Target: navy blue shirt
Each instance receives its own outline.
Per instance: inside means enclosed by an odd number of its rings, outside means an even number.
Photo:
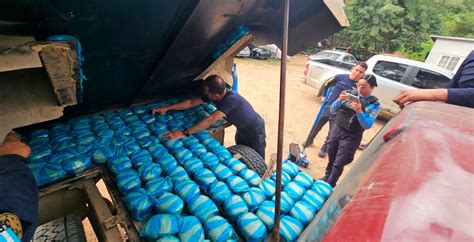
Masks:
[[[474,51],[471,51],[470,53],[461,65],[457,72],[448,84],[448,96],[447,103],[463,106],[474,108]]]
[[[346,91],[350,92],[355,88],[357,87],[357,82],[352,80],[349,78],[350,74],[340,74],[335,76],[332,80],[329,80],[329,82],[334,83],[333,86],[330,96],[328,97],[326,109],[329,109],[332,103],[336,100],[337,100],[342,91]],[[327,87],[323,90],[322,95],[326,96]]]
[[[250,104],[239,94],[233,91],[234,90],[227,89],[225,96],[219,101],[213,101],[217,109],[225,114],[228,122],[231,123],[237,127],[237,129],[251,127],[249,126],[255,124],[258,118],[258,115]]]

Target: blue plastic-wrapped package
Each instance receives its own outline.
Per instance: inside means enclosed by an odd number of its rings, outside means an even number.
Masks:
[[[265,225],[266,226],[268,230],[272,230],[274,227],[275,206],[275,202],[273,201],[263,201],[259,206],[257,212],[256,210],[256,214]]]
[[[237,221],[238,217],[243,214],[249,212],[247,205],[243,199],[239,196],[237,195],[231,195],[225,199],[223,207],[224,207],[224,211],[227,217],[234,221]]]
[[[171,131],[167,129],[156,129],[158,130],[154,130],[153,133],[154,135],[160,139],[160,141],[164,142],[168,139],[162,137],[164,136],[162,135],[164,135],[169,132]]]
[[[126,169],[128,170],[123,170],[118,173],[116,177],[116,181],[117,187],[120,192],[125,195],[131,192],[132,191],[139,189],[141,186],[141,181],[138,175],[135,170],[131,169]]]
[[[133,132],[134,131],[141,130],[146,129],[144,130],[148,130],[147,124],[139,120],[135,121],[134,122],[129,124],[128,126],[132,129],[132,134]]]
[[[203,162],[205,167],[210,168],[211,168],[217,165],[219,162],[218,157],[213,154],[209,152],[208,152],[201,155],[200,158]]]
[[[109,169],[112,173],[116,174],[120,171],[128,168],[132,168],[132,164],[130,160],[127,156],[116,156],[112,158],[107,162],[107,165]]]
[[[240,171],[239,176],[243,178],[249,185],[255,187],[259,185],[262,181],[260,176],[255,172],[254,171],[247,168],[244,169]]]
[[[65,140],[67,141],[53,143],[52,146],[53,150],[56,152],[60,152],[66,149],[74,147],[74,148],[77,152],[77,144],[72,139]],[[35,146],[31,146],[32,150],[34,147]]]
[[[108,113],[103,113],[102,116],[106,119],[104,120],[108,121],[117,116],[118,115],[114,112],[106,112]]]
[[[205,154],[206,152],[207,154],[207,150],[204,145],[200,144],[198,144],[190,148],[190,150],[195,156],[199,157]]]
[[[80,154],[63,162],[63,168],[66,173],[70,175],[74,175],[80,173],[84,171],[92,166],[91,158],[90,155],[84,154]]]
[[[211,137],[208,131],[202,130],[193,134],[198,140],[202,141]]]
[[[283,191],[281,193],[281,210],[282,214],[286,214],[290,211],[293,206],[295,202],[290,196],[287,192]],[[272,199],[272,201],[275,201],[275,197],[276,197],[275,195]]]
[[[214,111],[218,109],[213,105],[208,103],[204,104],[203,105],[205,110],[210,113],[214,112]]]
[[[324,197],[324,199],[327,199],[330,195],[332,193],[333,189],[328,183],[321,180],[316,180],[311,187],[311,189]]]
[[[32,169],[32,171],[38,186],[41,186],[56,181],[65,177],[66,177],[66,173],[62,168],[60,164],[45,164],[43,163],[42,165]]]
[[[57,146],[61,144],[61,143],[70,142],[72,141],[72,137],[66,133],[62,134],[59,134],[51,137],[51,143],[53,146]],[[34,143],[30,143],[33,149],[36,145]]]
[[[28,162],[31,163],[43,163],[48,161],[51,157],[53,152],[52,149],[45,146],[45,148],[35,149],[37,150],[32,150],[32,151],[28,158]]]
[[[303,224],[294,218],[290,216],[283,216],[281,217],[280,226],[280,234],[285,240],[286,241],[297,241],[297,240],[299,236],[302,232],[304,227]]]
[[[140,121],[139,117],[137,115],[133,114],[134,115],[129,115],[125,117],[124,118],[125,121],[129,124],[133,123],[137,121]]]
[[[152,214],[153,204],[153,202],[144,189],[139,189],[137,190],[132,192],[125,196],[125,203],[132,216],[134,220],[138,221],[142,221],[147,217]]]
[[[167,192],[156,198],[154,199],[155,209],[157,213],[174,214],[178,215],[182,213],[184,205],[184,204],[183,200],[176,195]]]
[[[101,129],[101,130],[97,132],[97,137],[99,138],[108,139],[112,139],[114,137],[115,133],[114,131],[108,128],[104,128],[106,129]]]
[[[182,141],[184,145],[190,149],[194,147],[195,146],[200,144],[199,140],[196,137],[192,136],[188,136],[190,137],[183,138]]]
[[[200,111],[202,112],[198,112],[196,115],[201,119],[207,118],[209,115],[206,111]]]
[[[157,122],[164,123],[164,124],[171,120],[173,118],[169,115],[166,114],[164,115],[155,116],[157,117],[155,118]]]
[[[195,216],[202,222],[203,222],[208,219],[208,218],[219,214],[219,211],[217,207],[213,201],[208,197],[203,195],[199,195],[201,196],[197,196],[193,197],[187,205],[188,205],[188,209],[191,214]]]
[[[57,153],[62,155],[67,159],[69,159],[79,154],[75,148],[69,147],[71,148],[69,148],[62,150],[59,152]]]
[[[287,192],[294,201],[298,201],[302,197],[305,192],[305,189],[297,183],[293,181],[292,181],[286,185],[283,189],[283,190]]]
[[[152,136],[147,136],[136,140],[137,143],[143,148],[147,148],[155,144],[159,143],[159,141],[156,137]]]
[[[299,172],[293,179],[293,181],[297,183],[302,186],[303,186],[304,189],[306,189],[310,188],[313,183],[313,179],[310,175],[305,172]]]
[[[149,111],[147,107],[145,106],[136,106],[132,108],[132,111],[136,114],[138,115],[141,114],[145,113]]]
[[[314,217],[316,213],[316,208],[304,201],[297,201],[290,211],[290,215],[294,218],[301,222],[304,226],[308,225]]]
[[[222,145],[215,139],[213,138],[210,139],[208,139],[204,141],[202,141],[202,143],[209,151],[213,151],[214,150],[218,147]]]
[[[125,123],[120,117],[116,116],[117,117],[113,117],[108,123],[110,128],[116,131],[120,131],[118,130],[122,128],[127,126],[125,124]],[[118,135],[117,132],[116,135]]]
[[[196,158],[193,158],[189,159],[183,163],[183,167],[185,168],[188,173],[194,177],[198,170],[204,168],[203,162],[200,160]]]
[[[147,124],[151,124],[151,123],[155,122],[155,117],[152,116],[148,114],[144,115],[143,115],[140,117],[143,122]]]
[[[166,140],[164,143],[165,146],[169,149],[180,149],[184,147],[184,145],[182,141],[178,139],[173,139],[175,140]]]
[[[158,242],[178,242],[182,241],[178,238],[174,236],[168,235],[170,236],[166,236],[161,238],[155,241]]]
[[[239,230],[244,236],[246,239],[246,241],[265,241],[266,239],[267,232],[266,227],[259,217],[252,213],[246,213],[238,217],[237,224],[237,226]]]
[[[110,135],[110,132],[108,131],[112,131],[113,132],[110,128],[108,124],[104,123],[100,123],[98,124],[94,124],[92,127],[92,131],[99,136],[99,133],[102,132],[106,132],[106,135]]]
[[[174,167],[178,166],[178,162],[177,161],[171,154],[165,153],[164,154],[157,159],[156,158],[157,163],[159,163],[162,167],[163,168],[171,166],[175,166]]]
[[[251,188],[250,187],[249,191],[242,194],[242,197],[248,206],[249,210],[252,211],[253,211],[253,209],[257,207],[265,200],[265,196],[264,192],[260,189],[255,187]]]
[[[155,239],[155,240],[169,235],[176,235],[179,231],[179,216],[175,215],[163,214],[159,214],[153,216],[145,223],[140,232],[140,235],[142,238],[150,240]]]
[[[177,195],[182,199],[187,202],[189,202],[195,197],[201,195],[199,187],[194,181],[188,180],[184,180],[186,181],[181,181],[175,182],[174,190]]]
[[[179,167],[181,166],[172,163],[169,163],[165,164],[163,167],[162,165],[163,169],[167,175],[171,174],[174,171]]]
[[[259,188],[263,191],[267,199],[271,199],[274,195],[276,190],[276,182],[270,179],[265,179],[259,184]]]
[[[281,182],[281,183],[283,187],[287,185],[291,180],[291,178],[286,172],[282,171]],[[275,172],[269,177],[274,181],[276,181],[276,172]]]
[[[148,146],[148,150],[152,156],[155,160],[159,160],[161,156],[162,156],[168,153],[167,149],[162,145],[160,144],[155,144],[149,147]]]
[[[197,184],[203,189],[206,190],[210,187],[211,184],[217,181],[217,179],[213,173],[209,169],[203,168],[199,170],[194,174],[194,179]]]
[[[220,162],[223,162],[231,158],[232,158],[232,154],[223,146],[220,145],[213,149],[214,154],[218,157],[218,158]]]
[[[128,142],[123,145],[118,147],[117,150],[117,155],[125,155],[130,156],[134,153],[139,151],[141,149],[139,145],[136,143],[132,141],[130,142]]]
[[[233,175],[234,176],[231,176],[226,179],[226,183],[232,191],[232,192],[236,193],[240,193],[247,192],[249,189],[247,182],[246,182],[241,178],[237,176]]]
[[[206,237],[212,241],[221,242],[223,242],[231,240],[235,240],[237,239],[233,227],[229,224],[227,220],[226,220],[220,216],[213,216],[209,218],[204,222],[205,234],[206,232]]]
[[[136,169],[146,164],[152,163],[152,158],[150,154],[147,150],[143,149],[140,150],[134,153],[130,156],[130,161],[131,159],[132,164]]]
[[[178,149],[173,150],[175,156],[179,164],[183,164],[186,161],[192,158],[193,158],[192,152],[185,148],[180,148]]]
[[[174,169],[174,170],[169,173],[168,174],[170,178],[174,181],[177,181],[190,180],[190,178],[187,173],[185,169],[180,166],[179,166]]]
[[[115,146],[111,145],[113,144],[107,144],[109,145],[105,145],[94,148],[92,152],[92,156],[96,164],[103,164],[105,163],[114,156],[116,151]]]
[[[84,154],[89,153],[94,146],[94,143],[86,143],[88,144],[83,144],[79,145],[79,143],[76,147],[76,148],[79,153],[83,153]]]
[[[210,168],[218,179],[221,181],[224,181],[229,177],[233,175],[232,171],[229,168],[222,164],[218,164]]]
[[[282,170],[286,172],[291,178],[292,180],[299,172],[297,165],[291,162],[287,162],[282,165]]]
[[[132,136],[128,136],[127,135],[123,136],[115,136],[112,141],[113,144],[118,148],[124,145],[128,142],[134,142],[135,140],[136,139]]]
[[[162,171],[161,166],[155,163],[151,162],[149,163],[143,164],[143,165],[139,167],[137,171],[138,171],[139,177],[145,182],[151,181],[152,180],[157,177],[160,177],[161,173],[162,175]]]
[[[129,108],[125,108],[123,109],[117,110],[118,115],[119,115],[124,118],[131,115],[134,115],[133,111]]]
[[[62,164],[65,160],[69,159],[65,157],[65,155],[60,152],[57,153],[53,154],[47,162],[47,163]],[[45,164],[43,163],[38,163],[41,164]],[[36,163],[32,163],[30,164],[34,164]],[[37,162],[36,164],[38,164]]]
[[[169,178],[156,177],[150,181],[146,183],[145,188],[149,195],[150,195],[154,197],[158,197],[160,196],[166,192],[172,192],[173,190],[173,184]]]
[[[120,127],[115,130],[115,136],[126,136],[131,135],[132,131],[129,127],[125,126],[122,126]]]
[[[247,166],[239,160],[234,158],[230,158],[224,162],[225,165],[231,169],[234,174],[237,174],[244,169],[248,167]]]
[[[184,217],[180,217],[180,228],[178,234],[179,239],[182,241],[202,241],[205,239],[204,234],[204,230],[201,223],[200,222],[195,216],[182,216]]]
[[[51,129],[51,134],[49,135],[52,135],[56,133],[62,133],[66,132],[67,133],[69,131],[70,127],[68,124],[63,124],[62,123],[54,125]]]
[[[174,118],[172,119],[181,119],[185,117],[185,115],[183,111],[173,111],[171,113],[170,111],[170,115]]]
[[[167,129],[167,125],[166,125],[162,123],[157,122],[153,123],[149,125],[149,129],[153,132],[157,131],[158,130],[162,130]]]
[[[219,181],[212,183],[208,190],[209,197],[219,206],[220,206],[224,203],[225,199],[231,195],[232,195],[232,193],[229,188],[224,182]]]
[[[140,139],[145,137],[150,136],[150,133],[148,129],[144,128],[140,128],[135,130],[133,130],[131,135],[133,135],[136,139]]]
[[[323,196],[316,192],[312,190],[307,190],[306,192],[301,199],[301,201],[304,201],[308,203],[318,211],[323,205],[325,201],[325,199]]]

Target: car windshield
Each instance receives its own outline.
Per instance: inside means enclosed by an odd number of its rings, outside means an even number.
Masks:
[[[314,58],[320,59],[324,59],[337,60],[338,58],[341,54],[330,52],[329,52],[324,51],[320,52],[312,56]]]

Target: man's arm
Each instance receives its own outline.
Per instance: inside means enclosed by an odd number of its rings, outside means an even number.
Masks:
[[[225,115],[224,113],[218,110],[216,110],[209,116],[202,120],[198,123],[188,129],[189,134],[193,134],[199,132],[199,131],[207,128],[216,122],[226,116]],[[169,140],[174,139],[181,139],[185,137],[187,137],[186,136],[183,131],[184,130],[177,130],[164,134],[163,137]]]
[[[171,105],[163,107],[160,107],[153,109],[152,113],[153,115],[157,113],[162,114],[164,114],[169,111],[176,110],[184,110],[195,107],[205,102],[200,98],[198,97],[199,98],[194,98],[185,100],[181,102]]]

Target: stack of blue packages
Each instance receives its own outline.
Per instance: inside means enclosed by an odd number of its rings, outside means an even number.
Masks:
[[[219,216],[215,215],[207,219],[204,223],[205,233],[206,231],[206,237],[212,241],[229,241],[235,240],[237,239],[233,227],[228,222],[228,221],[223,218]]]
[[[266,240],[267,232],[266,227],[262,221],[255,214],[251,213],[246,213],[238,217],[237,226],[238,227],[240,232],[243,234],[247,241],[264,241]]]
[[[206,196],[202,195],[192,198],[191,201],[186,205],[188,205],[188,209],[191,214],[195,216],[202,222],[206,221],[209,217],[215,216],[219,214],[219,211],[217,207],[213,201]]]
[[[170,179],[161,177],[156,177],[150,181],[146,183],[145,188],[148,193],[149,194],[154,197],[158,197],[165,193],[166,192],[172,192],[173,190],[173,184]]]
[[[204,230],[201,223],[200,222],[195,216],[184,216],[180,218],[180,230],[179,228],[178,236],[181,241],[203,241],[205,237],[204,236]]]
[[[259,206],[257,212],[256,210],[256,214],[261,220],[265,225],[269,231],[273,229],[274,225],[275,211],[275,202],[273,201],[263,201]]]
[[[174,191],[180,198],[189,203],[194,197],[201,195],[199,188],[199,187],[194,181],[188,180],[184,180],[186,181],[179,181],[175,182]]]
[[[246,203],[245,202],[240,196],[236,195],[231,195],[225,199],[223,207],[225,213],[227,217],[236,222],[239,216],[241,215],[249,212],[249,210]]]
[[[254,187],[252,188],[250,188],[249,191],[242,194],[242,197],[248,206],[249,210],[252,211],[256,208],[264,201],[265,201],[265,195],[263,191],[258,188]]]
[[[210,197],[216,204],[220,206],[224,203],[225,199],[231,195],[232,195],[232,193],[229,188],[224,182],[219,181],[212,183],[208,190],[208,193]]]
[[[175,215],[163,214],[159,214],[151,217],[144,225],[140,232],[140,236],[145,239],[150,240],[156,240],[170,235],[174,235],[178,233],[180,228],[179,223],[179,216]]]
[[[171,193],[166,192],[160,196],[156,199],[154,199],[155,208],[158,213],[167,214],[180,214],[183,210],[184,206],[184,202],[178,196]]]
[[[152,213],[153,205],[153,203],[151,199],[148,194],[143,190],[145,189],[139,189],[137,190],[132,192],[125,196],[125,203],[131,214],[134,220],[141,221],[142,221]]]

